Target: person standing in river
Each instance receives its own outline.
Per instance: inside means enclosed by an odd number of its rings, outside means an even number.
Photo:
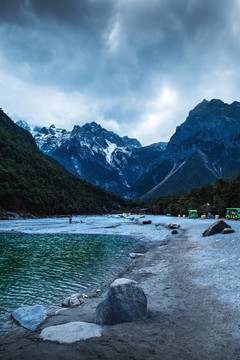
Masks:
[[[72,216],[69,216],[69,222],[71,225],[72,221]]]

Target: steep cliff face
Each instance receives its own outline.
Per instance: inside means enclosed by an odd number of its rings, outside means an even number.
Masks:
[[[160,163],[149,171],[148,176],[156,180],[154,186],[149,187],[147,192],[143,196],[145,199],[173,193],[183,193],[194,187],[202,186],[206,182],[212,183],[218,178],[229,178],[237,175],[240,170],[240,102],[235,102],[229,105],[219,100],[214,99],[209,102],[205,100],[194,108],[189,114],[185,122],[178,127],[169,142]],[[140,183],[135,185],[136,190],[142,185]]]

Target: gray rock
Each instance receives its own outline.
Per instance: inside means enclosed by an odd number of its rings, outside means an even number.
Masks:
[[[13,319],[20,325],[27,329],[34,331],[46,318],[47,317],[47,313],[45,307],[41,305],[36,305],[32,306],[29,306],[21,307],[13,311],[12,314]]]
[[[222,232],[222,234],[227,234],[235,232],[234,231],[234,229],[230,228],[224,228]]]
[[[217,233],[221,233],[225,228],[232,228],[222,220],[218,220],[208,227],[202,234],[204,236],[209,236],[213,235]]]
[[[143,225],[150,224],[153,222],[150,220],[143,220],[142,223]]]
[[[135,253],[131,252],[133,253],[129,253],[129,256],[134,259],[143,255],[142,253]]]
[[[207,218],[209,219],[213,219],[216,217],[212,214],[210,213],[212,212],[208,212],[207,214]]]
[[[62,344],[67,344],[72,343],[94,337],[100,337],[102,332],[101,326],[95,324],[77,321],[76,322],[72,322],[60,325],[52,326],[43,329],[39,336],[41,340],[53,341],[58,342]]]
[[[173,229],[179,228],[181,226],[179,224],[175,223],[170,223],[169,225],[168,223],[168,228]]]
[[[97,306],[96,313],[96,322],[99,324],[111,325],[124,322],[136,321],[145,320],[147,316],[147,299],[145,294],[141,287],[137,285],[135,281],[127,279],[117,279],[112,283],[110,288],[104,300]]]
[[[82,302],[83,304],[83,300],[76,295],[71,295],[73,296],[68,297],[63,301],[62,306],[67,307],[74,307],[79,306]]]

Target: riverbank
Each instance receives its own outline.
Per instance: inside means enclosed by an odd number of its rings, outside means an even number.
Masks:
[[[0,348],[0,356],[5,359],[146,359],[239,359],[240,355],[240,288],[238,282],[240,262],[240,247],[239,243],[240,223],[236,221],[227,221],[236,232],[225,235],[220,234],[205,238],[200,235],[214,220],[197,220],[147,216],[145,219],[152,219],[152,225],[142,225],[138,216],[133,220],[122,218],[97,219],[93,217],[73,219],[73,224],[61,226],[62,219],[51,222],[47,219],[19,221],[0,224],[0,231],[44,232],[61,231],[81,232],[85,231],[111,234],[130,234],[156,245],[119,276],[136,280],[146,293],[148,301],[148,318],[145,322],[125,323],[104,327],[102,336],[68,345],[39,341],[38,336],[39,332],[33,333],[20,328],[17,334],[7,334],[2,340]],[[41,328],[71,321],[95,321],[95,310],[108,287],[94,297],[88,299],[78,308],[66,310],[53,317],[48,318]],[[171,231],[158,225],[166,226],[169,222],[178,222],[181,226],[179,234],[171,235]]]

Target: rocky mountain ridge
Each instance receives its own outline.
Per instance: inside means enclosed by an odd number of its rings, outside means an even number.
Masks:
[[[149,187],[148,191],[143,196],[144,199],[153,198],[171,193],[185,193],[194,187],[199,187],[208,182],[212,183],[219,178],[231,178],[238,175],[240,168],[240,160],[239,156],[240,146],[240,103],[235,101],[230,105],[216,99],[210,101],[204,100],[190,111],[186,121],[176,128],[176,131],[171,138],[163,155],[159,164],[150,170],[148,176],[155,180],[154,186]],[[137,186],[144,182],[142,178]]]
[[[122,205],[125,209],[130,205],[127,201],[117,195],[108,193],[106,190],[95,186],[75,176],[70,173],[54,159],[46,155],[38,149],[36,142],[30,133],[24,129],[18,126],[0,109],[0,151],[1,155],[0,160],[0,217],[10,218],[18,215],[29,217],[31,213],[36,216],[76,214],[90,214],[107,213],[111,211],[119,211]]]
[[[159,143],[144,147],[143,148],[138,140],[129,138],[127,136],[121,137],[111,131],[108,131],[94,122],[85,124],[84,126],[75,125],[72,131],[68,131],[64,129],[56,128],[53,124],[48,128],[31,127],[26,122],[20,121],[16,123],[22,127],[31,131],[40,150],[59,161],[67,170],[81,178],[115,193],[131,198],[135,195],[129,190],[146,171],[153,164],[158,163],[159,157],[166,147],[166,143]]]
[[[178,127],[168,143],[159,143],[148,146],[142,147],[138,140],[120,136],[103,128],[94,122],[80,126],[76,125],[71,132],[57,128],[53,125],[48,128],[30,127],[25,122],[18,125],[30,129],[40,149],[45,153],[55,158],[67,169],[74,174],[96,185],[100,185],[106,189],[129,198],[141,197],[145,199],[151,199],[161,196],[174,193],[178,194],[186,192],[194,187],[199,187],[208,182],[212,183],[219,178],[230,178],[238,175],[240,168],[239,152],[240,148],[240,103],[236,101],[229,105],[216,98],[210,101],[204,100],[189,112],[187,119]]]

